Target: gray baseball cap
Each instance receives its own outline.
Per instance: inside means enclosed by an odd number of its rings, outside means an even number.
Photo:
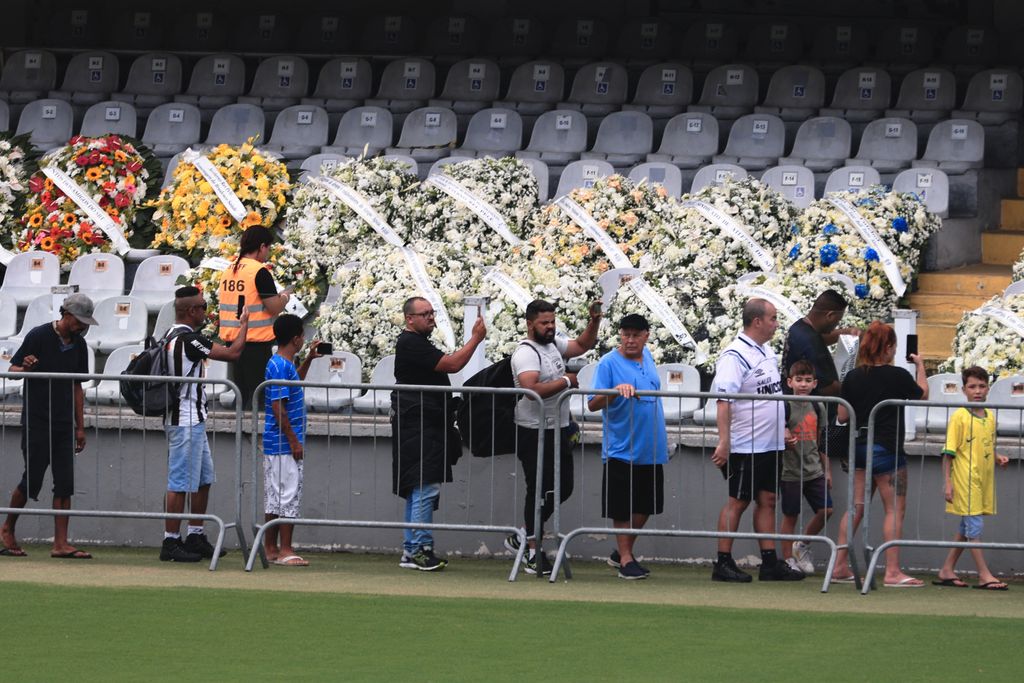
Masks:
[[[99,325],[98,321],[93,317],[94,309],[94,303],[86,294],[80,293],[74,293],[66,297],[61,307],[63,311],[73,316],[81,322],[87,325]]]

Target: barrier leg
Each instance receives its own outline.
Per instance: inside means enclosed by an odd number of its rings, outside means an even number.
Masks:
[[[516,579],[528,546],[525,529],[517,529],[516,533],[519,540],[519,549],[514,560],[514,563],[508,579],[510,582],[514,582]]]
[[[216,571],[224,541],[226,530],[226,525],[219,518],[216,520],[218,527],[218,531],[216,540],[213,547],[213,554],[209,569],[211,571]]]

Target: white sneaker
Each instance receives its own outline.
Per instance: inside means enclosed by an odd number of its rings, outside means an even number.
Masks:
[[[791,569],[795,571],[799,572],[801,571],[800,567],[797,562],[794,558],[791,557],[786,559],[786,565]]]
[[[808,544],[804,542],[796,541],[793,545],[793,553],[797,568],[806,575],[813,575],[815,570],[813,555]]]

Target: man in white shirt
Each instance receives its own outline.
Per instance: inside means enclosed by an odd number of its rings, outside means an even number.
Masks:
[[[717,423],[719,440],[711,459],[728,481],[729,498],[719,514],[718,531],[737,532],[740,518],[753,499],[755,503],[753,526],[756,533],[775,533],[775,509],[782,454],[784,450],[785,413],[782,401],[717,400]],[[745,302],[742,314],[743,330],[721,355],[716,365],[716,374],[712,390],[720,393],[774,395],[781,394],[781,381],[777,358],[769,343],[778,328],[777,313],[774,305],[764,299],[753,298]],[[774,540],[760,540],[762,562],[758,577],[762,581],[790,581],[803,579],[804,575],[778,560]],[[718,556],[713,568],[712,581],[751,582],[753,577],[738,568],[731,554],[733,538],[720,538],[718,545]]]

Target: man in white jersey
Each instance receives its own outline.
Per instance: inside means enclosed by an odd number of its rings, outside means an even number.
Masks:
[[[718,531],[737,532],[740,518],[753,499],[755,503],[753,526],[757,533],[775,533],[775,510],[781,455],[784,450],[785,415],[782,401],[719,400],[717,404],[717,422],[719,441],[712,455],[713,463],[720,468],[728,482],[729,498],[719,514]],[[720,393],[774,395],[781,394],[781,381],[777,358],[769,343],[778,328],[776,307],[765,299],[753,298],[745,302],[742,313],[743,330],[721,355],[716,365],[716,374],[712,390]],[[778,560],[774,540],[760,540],[762,562],[758,577],[762,581],[790,581],[803,579],[804,575]],[[750,582],[752,577],[738,568],[731,554],[733,538],[720,538],[718,545],[718,556],[713,568],[712,581]]]

